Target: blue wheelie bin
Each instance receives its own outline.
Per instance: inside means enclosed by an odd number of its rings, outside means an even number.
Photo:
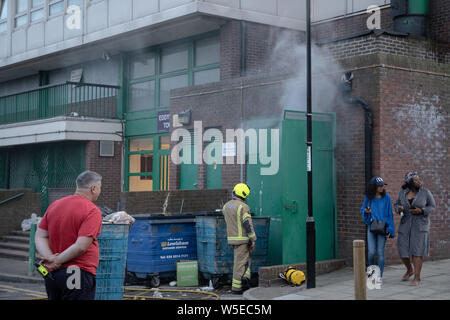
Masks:
[[[128,241],[127,270],[127,279],[134,280],[147,280],[150,287],[158,287],[160,283],[160,278],[174,277],[176,274],[176,262],[183,260],[197,260],[197,251],[195,221],[195,217],[188,215],[167,216],[151,214],[132,215],[136,220],[131,229]]]
[[[99,265],[96,273],[96,289],[95,300],[122,300],[124,288],[123,286],[125,274],[128,240],[128,236],[130,227],[128,224],[102,224],[101,233],[97,239],[99,247]]]
[[[230,284],[232,279],[234,255],[232,248],[227,241],[226,223],[222,214],[214,214],[216,215],[196,216],[197,245],[197,255],[199,271],[202,277],[207,280],[212,280],[212,284],[216,288],[225,283]],[[255,280],[259,267],[266,265],[267,260],[270,219],[269,217],[252,217],[253,224],[257,238],[254,254],[250,254],[252,278]]]

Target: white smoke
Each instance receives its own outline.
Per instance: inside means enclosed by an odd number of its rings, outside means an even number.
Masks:
[[[306,73],[307,69],[306,58],[306,43],[300,43],[291,33],[285,32],[281,32],[278,37],[278,40],[269,59],[273,69],[292,73],[293,77],[285,83],[280,101],[282,107],[301,111],[305,111],[307,102],[306,93]],[[313,44],[311,49],[312,53],[312,104],[313,112],[326,112],[333,111],[336,104],[336,97],[338,93],[339,77],[341,68],[337,62],[332,59],[331,55],[327,52],[326,48],[319,47]]]

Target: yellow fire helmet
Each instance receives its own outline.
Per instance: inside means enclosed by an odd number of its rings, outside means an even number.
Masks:
[[[245,200],[250,193],[250,189],[247,185],[243,183],[240,183],[236,185],[233,190],[233,194]]]

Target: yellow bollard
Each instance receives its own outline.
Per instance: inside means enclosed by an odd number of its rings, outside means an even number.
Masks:
[[[365,240],[353,240],[353,253],[354,275],[354,286],[355,300],[366,300],[366,282],[365,259]]]

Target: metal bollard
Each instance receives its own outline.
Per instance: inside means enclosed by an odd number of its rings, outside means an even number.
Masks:
[[[355,300],[366,300],[366,282],[365,259],[365,240],[353,240],[353,253],[354,275],[354,286]]]

